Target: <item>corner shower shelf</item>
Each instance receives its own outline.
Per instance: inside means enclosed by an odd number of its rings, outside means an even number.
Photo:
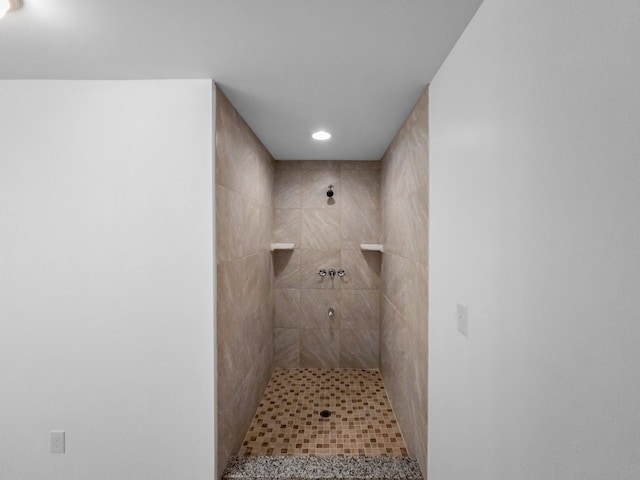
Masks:
[[[381,244],[363,244],[365,243],[361,244],[360,245],[361,250],[383,252],[383,245]]]
[[[294,243],[271,243],[271,251],[280,250],[293,250],[294,248]]]

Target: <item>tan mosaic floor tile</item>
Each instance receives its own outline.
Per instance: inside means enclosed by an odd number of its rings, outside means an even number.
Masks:
[[[240,451],[240,456],[261,455],[408,456],[407,450],[394,414],[389,403],[379,371],[359,369],[276,369],[267,387]],[[328,418],[323,418],[320,414],[324,409],[332,413]]]

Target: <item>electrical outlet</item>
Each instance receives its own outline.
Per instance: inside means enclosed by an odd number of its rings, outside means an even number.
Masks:
[[[460,333],[468,337],[468,315],[467,306],[457,303],[457,328]]]
[[[51,447],[51,454],[65,454],[65,431],[50,431]]]

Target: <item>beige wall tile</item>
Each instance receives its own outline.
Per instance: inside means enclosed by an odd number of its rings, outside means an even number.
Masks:
[[[300,288],[300,273],[301,251],[297,248],[291,252],[291,250],[277,251],[273,252],[274,278],[274,288]]]
[[[304,160],[300,162],[300,168],[304,170],[316,170],[320,169],[325,170],[339,170],[343,163],[343,161],[329,160]]]
[[[381,255],[379,252],[355,250],[343,250],[341,256],[342,267],[346,272],[345,276],[340,279],[341,289],[378,289],[380,281]]]
[[[274,184],[273,188],[274,194],[274,205],[276,209],[289,208],[301,208],[302,191],[301,180],[301,172],[297,169],[286,169],[282,170],[276,170],[274,174]]]
[[[300,326],[300,319],[301,315],[300,304],[300,289],[274,289],[274,326],[277,328],[296,328]]]
[[[341,289],[340,328],[361,329],[379,329],[379,307],[380,301],[379,290],[355,290]]]
[[[301,282],[300,284],[302,289],[339,289],[341,284],[340,280],[337,276],[331,279],[328,274],[323,277],[318,274],[319,269],[323,268],[327,269],[331,268],[340,269],[341,257],[340,250],[317,250],[303,249],[301,253]]]
[[[380,362],[385,385],[410,453],[418,458],[422,468],[426,469],[427,448],[426,441],[427,436],[428,336],[428,105],[428,90],[425,91],[382,159],[381,195],[382,217],[382,236],[384,247],[381,278],[382,306],[380,338]]]
[[[303,328],[311,328],[334,329],[339,327],[341,302],[340,297],[340,290],[318,289],[307,289],[301,291],[300,303],[301,313],[301,321],[300,326]],[[333,308],[335,313],[331,318],[328,313],[329,308]]]
[[[355,170],[366,169],[381,170],[382,162],[378,160],[373,161],[345,161],[341,162],[341,166],[342,170]]]
[[[272,209],[257,202],[247,197],[243,197],[242,202],[242,218],[240,242],[243,256],[252,255],[265,250],[265,246],[271,243],[273,213]]]
[[[341,367],[346,368],[378,368],[378,355],[379,333],[378,329],[340,329],[340,355],[339,362]]]
[[[264,205],[271,205],[272,201],[271,197],[272,193],[273,174],[272,161],[269,153],[262,145],[254,134],[251,131],[249,135],[251,144],[250,150],[244,162],[245,166],[242,177],[242,193],[248,197]]]
[[[410,222],[408,222],[408,236],[411,240],[409,246],[408,257],[426,265],[428,258],[428,189],[423,187],[408,196],[408,202],[407,213],[409,214]]]
[[[345,162],[341,161],[319,162],[288,162],[274,161],[273,166],[275,173],[274,196],[276,205],[273,241],[293,242],[302,248],[293,253],[277,252],[273,255],[276,288],[301,289],[300,327],[318,327],[322,330],[337,329],[342,319],[342,303],[339,299],[341,287],[370,289],[360,300],[369,302],[365,307],[361,305],[358,313],[346,317],[349,325],[357,324],[370,329],[378,329],[377,298],[379,281],[369,273],[370,266],[363,255],[361,264],[356,263],[353,270],[355,276],[345,282],[341,278],[319,277],[319,268],[344,268],[342,249],[352,249],[360,256],[360,243],[378,243],[381,238],[379,200],[380,194],[381,162]],[[342,178],[344,172],[351,189],[351,202],[354,208],[346,208]],[[356,364],[355,358],[371,358],[371,351],[350,353],[349,364]],[[376,257],[368,260],[379,273],[380,254],[373,253]],[[329,184],[334,185],[335,196],[330,202],[325,195]],[[333,321],[329,321],[326,312],[330,305],[337,311]],[[279,318],[276,312],[276,321],[279,326],[290,326],[291,322]],[[324,364],[328,362],[312,362],[313,355],[308,351],[307,363]],[[358,310],[354,296],[349,304],[353,312]],[[341,367],[340,356],[330,357]],[[360,209],[360,205],[372,207]]]
[[[304,368],[336,368],[339,364],[340,334],[338,329],[331,330],[327,329],[301,329],[301,350],[300,354],[301,366]]]
[[[239,124],[239,116],[224,95],[218,93],[217,98],[216,127],[216,183],[239,193],[243,187],[243,173],[244,167],[243,162],[248,152],[247,136]]]
[[[361,170],[342,170],[341,174],[342,188],[342,208],[376,209],[380,208],[380,184],[381,176],[379,170],[363,169]]]
[[[408,307],[411,294],[411,283],[414,273],[414,262],[406,258],[386,252],[384,252],[382,262],[382,294],[388,298],[401,315],[405,315]]]
[[[239,296],[244,295],[244,271],[242,263],[238,261],[231,261],[217,264],[216,274],[217,278],[217,298],[216,305],[217,315],[223,318],[230,318],[232,314],[243,315],[244,310],[239,310],[237,303]],[[218,321],[219,325],[225,323]]]
[[[216,317],[217,369],[218,448],[217,459],[219,476],[227,461],[228,455],[237,451],[255,410],[259,398],[273,368],[274,341],[272,280],[274,275],[270,245],[273,226],[273,160],[223,94],[217,91],[216,166],[217,313]]]
[[[243,256],[241,240],[244,232],[242,231],[243,223],[242,196],[237,193],[222,186],[218,185],[216,189],[216,256],[217,262],[222,262]]]
[[[365,243],[381,243],[380,214],[380,210],[375,209],[344,208],[341,212],[341,220],[342,226],[341,230],[342,236],[342,249],[360,249],[360,244]]]
[[[407,300],[406,316],[411,329],[414,333],[415,337],[420,343],[422,349],[426,349],[428,341],[428,270],[426,266],[415,262],[411,275],[409,294]]]
[[[340,249],[341,245],[341,212],[337,209],[302,209],[301,218],[301,248],[305,249],[326,250],[331,250]]]
[[[408,431],[415,429],[415,425],[408,423],[410,407],[409,400],[410,393],[408,382],[405,376],[406,366],[410,359],[409,344],[409,331],[404,320],[387,298],[383,296],[380,338],[380,367],[389,398],[401,428]]]
[[[300,161],[290,160],[284,161],[280,160],[276,160],[273,164],[275,172],[276,171],[285,170],[300,169]]]
[[[269,285],[267,277],[268,273],[264,268],[263,258],[259,255],[252,255],[239,260],[243,262],[243,282],[244,280],[243,290],[244,296],[237,299],[242,302],[246,311],[253,311],[258,309],[264,296],[266,298],[269,293],[268,288]]]
[[[274,362],[276,368],[300,368],[300,328],[275,328],[275,358]]]
[[[340,208],[342,195],[341,184],[341,174],[339,169],[331,170],[317,170],[314,169],[310,170],[302,171],[301,183],[302,199],[302,208],[331,208],[335,209]],[[334,185],[334,195],[330,198],[326,195],[329,185]]]
[[[301,244],[301,209],[276,209],[274,217],[273,240],[275,242],[293,243],[299,248]]]

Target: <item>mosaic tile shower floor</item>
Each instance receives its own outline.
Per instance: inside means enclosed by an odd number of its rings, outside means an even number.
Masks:
[[[240,456],[274,455],[345,456],[409,456],[385,390],[379,370],[349,369],[276,369],[269,382],[239,453]],[[320,417],[321,410],[330,410],[331,416],[327,418]]]

